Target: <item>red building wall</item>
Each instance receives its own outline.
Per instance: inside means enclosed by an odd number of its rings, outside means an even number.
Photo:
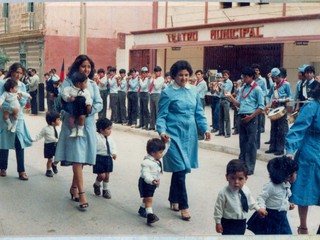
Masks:
[[[48,72],[50,69],[55,68],[57,69],[57,74],[59,75],[61,69],[63,58],[65,63],[65,73],[69,72],[68,71],[68,67],[72,64],[74,60],[79,54],[79,37],[55,36],[45,36],[44,57],[44,72]],[[94,61],[96,69],[102,68],[106,69],[107,65],[115,66],[116,62],[116,50],[120,42],[116,39],[96,38],[87,38],[87,55]]]

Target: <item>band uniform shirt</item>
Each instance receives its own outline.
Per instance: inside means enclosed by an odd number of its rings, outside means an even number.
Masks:
[[[278,89],[277,88],[279,98],[277,99],[282,99],[286,98],[291,99],[292,95],[291,96],[291,91],[289,82],[285,81],[284,82]],[[266,102],[271,104],[275,96],[275,93],[274,95],[276,85],[274,82],[271,87],[269,92],[266,97]]]
[[[121,79],[121,83],[119,87],[119,90],[117,91],[126,92],[127,90],[127,88],[128,84],[125,77]]]
[[[110,79],[108,81],[110,88],[110,94],[117,94],[119,89],[117,82],[117,75],[114,76]]]
[[[261,89],[263,93],[263,96],[266,96],[267,94],[267,92],[266,79],[260,76],[259,78],[258,76],[258,78],[254,80],[258,85]]]
[[[224,92],[225,90],[227,92],[231,92],[233,87],[233,84],[231,80],[229,79],[222,81],[223,85],[222,84],[224,91],[220,89],[220,98],[223,99],[227,99],[228,101],[228,97],[225,96]]]
[[[196,85],[200,98],[200,99],[204,99],[207,92],[207,85],[205,81],[206,80],[201,79],[203,80],[197,83],[199,84]]]
[[[251,90],[251,89],[254,83],[254,80],[251,84],[242,86],[237,97],[237,102],[238,100],[240,106],[238,114],[250,114],[256,111],[258,108],[263,110],[265,107],[264,102],[264,98],[263,93],[260,87],[258,86],[255,87]],[[243,98],[242,95],[247,95],[247,97]],[[248,94],[250,90],[250,94]]]
[[[156,78],[150,81],[153,81],[154,86],[153,87],[150,93],[151,94],[156,93],[160,94],[165,81],[164,82],[164,78],[160,76],[161,77]],[[150,84],[151,86],[152,82],[150,82]]]
[[[106,76],[105,76],[99,80],[103,83],[101,85],[99,82],[98,87],[101,92],[102,91],[107,90],[107,87],[108,81]]]
[[[147,93],[149,91],[150,81],[148,78],[143,79],[145,80],[140,79],[139,82],[140,88],[140,92],[145,92]]]
[[[130,78],[130,80],[128,82],[129,88],[128,92],[137,92],[138,90],[139,85],[139,81],[138,77],[134,78]]]

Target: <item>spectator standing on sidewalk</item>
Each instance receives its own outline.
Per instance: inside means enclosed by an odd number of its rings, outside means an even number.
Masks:
[[[195,84],[198,92],[199,94],[200,100],[202,104],[203,110],[205,109],[205,97],[208,90],[207,91],[207,86],[206,82],[203,77],[204,77],[204,74],[202,70],[197,70],[195,73],[197,79]],[[198,136],[198,140],[204,140],[204,133],[200,131],[200,130],[197,126]]]
[[[212,128],[211,133],[215,133],[215,132],[219,131],[219,121],[220,103],[220,93],[219,82],[221,82],[223,78],[221,73],[216,73],[215,77],[216,81],[210,83],[210,88],[212,96],[211,108],[212,116]]]
[[[220,87],[221,91],[220,92],[220,103],[219,124],[219,133],[215,135],[218,136],[224,136],[229,139],[231,133],[230,114],[230,102],[228,98],[225,94],[226,93],[231,93],[233,85],[231,80],[229,78],[231,73],[227,70],[222,71],[223,79],[222,83]]]
[[[38,113],[38,96],[37,98],[38,93],[39,77],[37,74],[37,73],[36,69],[33,68],[29,70],[28,73],[30,77],[29,92],[32,98],[31,101],[31,114],[33,115],[37,115]]]
[[[107,110],[107,98],[108,94],[107,85],[107,78],[105,72],[106,71],[102,68],[101,68],[99,69],[98,69],[97,73],[99,77],[97,84],[99,89],[100,95],[102,99],[103,106],[102,110],[98,113],[98,118],[106,118]]]
[[[110,73],[110,78],[108,79],[108,83],[110,87],[110,103],[111,113],[111,117],[110,119],[113,123],[118,121],[117,113],[118,97],[118,89],[119,91],[118,80],[119,76],[116,75],[116,68],[114,67],[112,67],[109,69]]]
[[[149,89],[150,97],[150,115],[151,113],[150,119],[150,123],[149,130],[155,130],[155,126],[158,114],[159,109],[158,104],[160,96],[161,91],[164,84],[164,79],[161,75],[162,70],[161,67],[157,66],[154,69],[154,75],[153,75],[151,80]]]

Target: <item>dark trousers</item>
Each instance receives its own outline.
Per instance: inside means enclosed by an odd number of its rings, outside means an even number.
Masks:
[[[238,220],[234,219],[227,219],[223,218],[222,217],[221,222],[223,228],[223,232],[222,235],[244,235],[246,228],[246,219],[242,219]]]
[[[211,106],[212,118],[212,125],[214,129],[219,130],[219,119],[220,103],[220,98],[215,96],[212,96]]]
[[[116,93],[110,93],[110,100],[111,116],[111,121],[115,122],[118,121],[117,112],[118,98],[118,94]]]
[[[140,101],[140,127],[147,126],[149,122],[149,110],[148,106],[149,100],[149,93],[147,92],[141,92],[139,93]]]
[[[17,166],[17,172],[19,172],[20,173],[25,171],[24,164],[24,150],[21,146],[20,142],[17,136],[16,135],[15,142],[15,147]],[[0,149],[0,169],[4,169],[6,170],[8,166],[8,162],[9,150],[7,149]]]
[[[118,121],[122,123],[125,123],[126,121],[126,92],[120,91],[118,91],[118,103],[117,107],[118,117]]]
[[[242,123],[241,119],[246,116],[242,114],[239,114],[239,136],[240,152],[239,159],[244,162],[247,166],[248,170],[249,173],[253,174],[256,162],[257,149],[256,145],[257,125],[257,121],[258,123],[257,117],[256,117],[247,123]]]
[[[230,102],[226,99],[221,99],[220,102],[219,122],[219,134],[228,135],[230,135],[231,130],[230,129],[230,115],[229,111],[230,107]]]
[[[31,98],[32,96],[31,103],[31,114],[38,114],[38,108],[37,97],[37,93],[38,91],[36,90],[31,92],[30,91]]]
[[[150,128],[155,128],[156,121],[158,113],[158,104],[160,96],[160,93],[154,93],[150,94],[150,110],[151,114],[150,121]]]
[[[234,108],[234,117],[233,121],[234,131],[236,133],[238,133],[238,128],[239,122],[238,124],[239,120],[238,117],[238,113],[239,109],[235,107]]]
[[[261,131],[262,121],[263,121],[262,118],[263,118],[265,114],[263,112],[259,114],[258,117],[257,132],[256,141],[257,149],[260,149],[261,141],[261,135],[262,129]]]
[[[102,109],[98,114],[98,118],[100,119],[101,118],[106,118],[107,112],[107,102],[108,90],[100,90],[100,95],[102,99],[103,108]]]
[[[48,92],[47,93],[47,108],[48,112],[53,111],[54,111],[55,107],[54,106],[54,98],[49,95],[52,93]]]
[[[173,172],[172,175],[170,189],[169,195],[169,199],[168,200],[172,203],[177,203],[179,204],[179,208],[180,210],[189,208],[188,204],[188,200],[186,187],[185,180],[187,172],[185,171],[180,171],[178,172]]]
[[[277,152],[282,152],[284,151],[285,137],[287,135],[289,127],[288,128],[287,114],[276,120],[271,121],[270,143],[270,145],[269,150]]]
[[[137,117],[138,99],[138,93],[136,92],[128,92],[128,124],[137,124]]]

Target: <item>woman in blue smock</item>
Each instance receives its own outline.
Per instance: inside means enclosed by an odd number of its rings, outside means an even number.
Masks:
[[[84,73],[88,78],[87,87],[93,101],[91,113],[86,117],[83,131],[85,136],[79,137],[70,137],[71,129],[68,119],[69,113],[63,111],[62,118],[63,121],[55,155],[55,161],[65,161],[72,164],[73,174],[72,184],[70,189],[70,193],[72,200],[79,201],[79,206],[82,210],[89,206],[87,202],[83,187],[83,178],[82,169],[84,164],[94,165],[96,157],[96,138],[95,113],[102,111],[102,100],[96,83],[90,80],[94,74],[94,63],[87,55],[79,55],[71,66],[67,76],[68,76],[63,83],[61,93],[65,87],[72,86],[72,83],[70,77],[77,71]]]
[[[300,225],[298,228],[298,234],[308,234],[307,221],[308,206],[315,205],[320,206],[320,137],[319,139],[320,131],[320,85],[319,82],[313,91],[313,100],[305,104],[300,111],[298,116],[292,127],[290,129],[287,135],[285,144],[286,154],[293,158],[294,152],[299,165],[299,169],[297,173],[297,179],[292,188],[292,196],[291,201],[298,205],[298,209],[300,220]]]
[[[13,108],[7,103],[3,102],[3,107],[0,111],[0,174],[3,178],[7,175],[6,171],[8,166],[8,159],[9,149],[15,149],[16,154],[17,166],[17,171],[19,174],[19,180],[28,180],[28,177],[25,171],[24,162],[24,148],[32,146],[31,138],[29,132],[25,123],[23,112],[23,108],[26,104],[27,98],[21,97],[19,100],[21,106],[18,115],[18,121],[15,133],[9,130],[8,129],[8,125],[3,119],[4,109],[9,110]],[[0,96],[5,91],[3,86],[7,79],[10,78],[18,82],[18,91],[22,92],[26,92],[25,84],[20,81],[25,71],[24,67],[19,63],[15,63],[10,66],[6,79],[0,81]],[[10,116],[12,122],[13,118],[14,117]]]
[[[169,196],[170,206],[172,210],[177,211],[181,210],[181,215],[183,220],[189,220],[191,217],[189,211],[188,201],[185,181],[185,177],[187,173],[191,172],[191,168],[198,168],[198,144],[197,125],[202,132],[205,132],[205,140],[210,140],[211,135],[208,129],[207,122],[200,98],[196,88],[188,83],[189,79],[193,72],[190,64],[186,61],[178,61],[171,66],[170,73],[173,80],[174,78],[174,83],[168,86],[161,94],[159,102],[159,111],[156,124],[156,128],[162,139],[166,142],[170,141],[170,146],[166,154],[163,159],[164,171],[168,172],[172,172],[172,176]]]

